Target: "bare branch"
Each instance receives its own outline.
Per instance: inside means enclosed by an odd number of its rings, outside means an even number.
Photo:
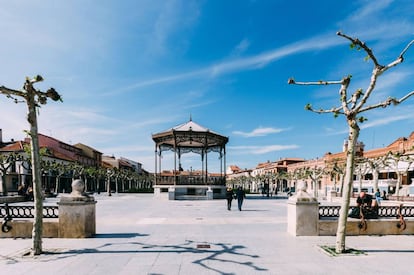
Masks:
[[[16,90],[8,88],[4,86],[0,86],[0,93],[5,94],[10,96],[11,95],[16,95],[21,97],[25,97],[25,93],[21,91]]]
[[[369,57],[373,62],[375,66],[376,67],[380,67],[382,68],[383,66],[379,64],[375,56],[372,51],[365,43],[361,41],[357,38],[353,38],[347,35],[340,32],[337,32],[337,35],[341,36],[351,41],[352,44],[360,47],[367,53]]]
[[[364,112],[373,109],[381,107],[385,108],[386,107],[392,104],[395,105],[397,105],[401,103],[413,95],[414,95],[414,91],[411,91],[411,92],[407,94],[398,100],[398,99],[390,97],[386,100],[377,104],[374,104],[361,109],[360,110],[359,112]]]
[[[298,82],[296,81],[292,78],[291,77],[288,81],[288,84],[303,85],[335,85],[342,84],[342,80],[340,81],[325,81],[319,80],[321,81],[302,82]]]
[[[381,69],[377,68],[374,68],[372,72],[370,82],[368,87],[365,93],[362,98],[358,104],[354,109],[358,112],[366,103],[372,92],[374,91],[376,84],[378,78],[381,73],[380,72]]]
[[[405,58],[403,56],[408,49],[414,44],[414,40],[412,40],[412,42],[411,40],[409,44],[408,42],[408,45],[404,48],[402,52],[400,53],[399,58],[403,58],[401,59]]]
[[[340,111],[342,110],[341,107],[335,107],[337,108],[326,109],[328,110],[322,109],[317,110],[311,109],[309,109],[309,111],[320,114],[325,113],[329,113],[344,114],[344,113]]]
[[[400,54],[397,59],[393,61],[387,65],[382,68],[380,74],[381,74],[385,71],[403,62],[404,60],[404,55],[408,50],[414,43],[414,40],[410,41]]]

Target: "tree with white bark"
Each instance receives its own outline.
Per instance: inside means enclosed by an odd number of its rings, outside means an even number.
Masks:
[[[52,87],[45,92],[35,89],[33,85],[43,80],[42,76],[38,75],[31,79],[27,77],[21,90],[16,90],[8,88],[4,86],[0,86],[0,93],[5,95],[9,98],[13,99],[15,103],[25,102],[27,104],[28,112],[27,119],[30,125],[30,129],[28,133],[31,139],[31,152],[32,174],[32,180],[34,199],[34,221],[32,235],[33,242],[32,251],[32,255],[38,255],[42,253],[42,241],[43,219],[43,198],[41,182],[41,166],[38,133],[37,113],[40,106],[46,104],[49,98],[55,101],[62,101],[60,94]]]
[[[354,173],[358,178],[358,192],[361,192],[362,190],[362,182],[364,177],[370,170],[370,168],[367,162],[367,159],[363,157],[359,157],[355,159],[355,166]]]
[[[378,188],[379,177],[380,169],[381,169],[387,166],[386,161],[387,155],[383,155],[385,156],[381,156],[374,158],[367,158],[365,159],[366,163],[369,167],[373,177],[373,185],[374,193]]]
[[[395,170],[397,177],[397,182],[395,190],[395,195],[398,199],[399,195],[399,191],[402,185],[402,180],[403,176],[407,174],[409,169],[411,168],[414,162],[414,157],[411,155],[406,155],[399,152],[389,152],[387,155],[386,162],[388,166]]]
[[[365,60],[373,62],[373,67],[370,78],[370,82],[365,90],[360,88],[351,93],[348,91],[351,81],[351,75],[345,76],[341,80],[331,81],[297,82],[292,77],[288,81],[289,84],[303,85],[322,85],[326,86],[339,85],[339,91],[340,105],[329,109],[314,109],[311,104],[307,104],[305,109],[319,114],[326,113],[330,113],[337,117],[342,114],[345,117],[348,128],[348,146],[346,152],[346,169],[344,185],[344,191],[342,197],[341,207],[336,236],[336,243],[335,247],[336,253],[346,253],[346,248],[345,243],[347,219],[350,203],[353,180],[354,169],[355,151],[360,131],[359,124],[367,120],[361,114],[374,109],[385,108],[391,105],[398,105],[414,94],[414,90],[408,93],[400,99],[389,97],[381,102],[376,104],[367,105],[367,101],[374,91],[376,87],[377,81],[383,73],[396,66],[404,61],[404,55],[414,42],[414,39],[405,47],[396,59],[386,65],[380,64],[373,52],[366,44],[357,38],[352,37],[338,31],[337,35],[350,41],[351,48],[364,51],[367,55]]]

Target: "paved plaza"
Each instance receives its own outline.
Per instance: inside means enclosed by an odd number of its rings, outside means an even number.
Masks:
[[[34,257],[24,256],[30,249],[32,243],[31,239],[0,239],[0,274],[90,274],[163,274],[167,275],[184,274],[351,274],[409,274],[413,272],[414,244],[414,236],[359,236],[347,237],[346,242],[347,246],[364,251],[365,255],[330,256],[320,249],[320,245],[335,245],[335,237],[297,237],[287,234],[287,198],[266,198],[250,196],[245,200],[242,211],[237,211],[237,204],[234,200],[231,212],[227,210],[225,200],[172,201],[154,198],[152,194],[113,194],[110,198],[105,194],[95,195],[97,202],[96,237],[85,239],[43,239],[43,250],[47,253]]]

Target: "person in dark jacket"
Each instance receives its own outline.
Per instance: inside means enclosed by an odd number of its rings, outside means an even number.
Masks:
[[[242,210],[242,206],[244,198],[246,197],[245,192],[242,188],[243,187],[239,186],[236,192],[236,194],[238,202],[238,208],[240,212]]]
[[[233,189],[229,187],[228,187],[226,191],[227,208],[229,210],[231,210],[231,206],[234,194]]]

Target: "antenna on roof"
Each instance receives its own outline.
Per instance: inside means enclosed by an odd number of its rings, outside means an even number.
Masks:
[[[192,121],[192,114],[190,112],[190,121]]]

